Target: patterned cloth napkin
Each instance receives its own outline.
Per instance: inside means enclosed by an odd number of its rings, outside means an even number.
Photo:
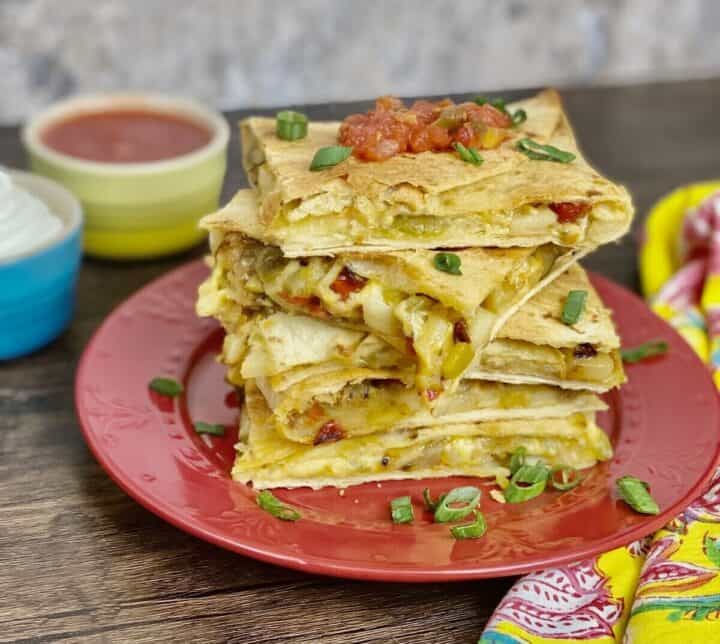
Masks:
[[[516,582],[494,612],[479,642],[502,644],[573,642],[647,644],[720,642],[720,468],[706,493],[656,534],[588,560],[527,575]],[[640,255],[643,290],[654,310],[676,328],[712,370],[716,384],[720,389],[720,193],[718,184],[697,184],[678,190],[656,206],[647,221]]]

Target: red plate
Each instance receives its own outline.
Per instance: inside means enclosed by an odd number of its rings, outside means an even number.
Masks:
[[[592,281],[613,312],[626,346],[661,337],[670,341],[669,355],[628,367],[629,383],[606,397],[610,410],[599,419],[616,448],[613,461],[594,468],[581,486],[564,494],[550,492],[522,505],[500,505],[484,494],[482,504],[489,532],[480,540],[455,541],[446,526],[434,524],[417,501],[427,485],[434,495],[473,480],[460,478],[362,485],[348,488],[341,497],[337,489],[276,491],[279,497],[300,509],[303,519],[293,523],[282,522],[255,506],[253,490],[230,479],[237,409],[214,356],[222,339],[216,323],[195,318],[194,305],[197,285],[207,273],[200,261],[183,266],[147,286],[116,309],[96,333],[81,360],[76,383],[76,404],[83,432],[98,461],[118,484],[137,501],[172,524],[200,538],[251,557],[310,572],[354,578],[396,581],[440,581],[514,575],[595,555],[655,531],[700,493],[714,470],[719,448],[718,397],[708,372],[683,340],[636,296],[597,275]],[[614,480],[625,473],[647,480],[663,512],[654,518],[633,513],[613,494]],[[148,390],[147,383],[156,375],[168,375],[184,382],[188,393],[179,400],[162,399]],[[389,500],[409,493],[416,501],[414,525],[393,525],[389,518]],[[191,419],[227,424],[226,437],[199,436],[192,430]]]

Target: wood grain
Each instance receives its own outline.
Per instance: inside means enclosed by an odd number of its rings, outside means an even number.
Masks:
[[[473,642],[512,580],[440,585],[400,585],[350,582],[301,574],[246,559],[200,541],[174,529],[130,500],[94,462],[79,433],[73,407],[73,380],[76,363],[93,330],[118,303],[151,279],[204,251],[200,248],[169,260],[124,265],[86,259],[81,272],[77,315],[71,328],[58,340],[32,357],[0,364],[0,642],[233,642],[244,643],[289,642],[362,643]],[[655,199],[682,183],[717,177],[720,130],[715,108],[720,102],[720,80],[615,88],[566,90],[563,95],[585,152],[601,169],[630,187],[641,218]],[[601,249],[585,265],[633,288],[636,284],[634,239],[630,235],[618,244]],[[16,128],[0,128],[0,164],[25,166]],[[339,118],[368,104],[330,105],[301,108],[313,118]],[[237,141],[233,141],[224,198],[243,183]],[[243,115],[231,113],[232,122]]]

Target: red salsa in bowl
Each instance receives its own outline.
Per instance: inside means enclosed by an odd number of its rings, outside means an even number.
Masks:
[[[83,243],[87,254],[115,259],[142,259],[167,255],[187,249],[204,239],[206,233],[198,228],[198,220],[204,215],[217,209],[227,163],[227,149],[230,133],[228,122],[220,112],[190,99],[147,93],[128,92],[72,97],[56,103],[34,117],[23,127],[22,137],[31,170],[61,182],[81,200],[86,218]]]
[[[40,134],[41,141],[49,148],[59,153],[80,159],[104,163],[142,163],[166,160],[192,153],[206,146],[211,141],[213,134],[206,125],[177,114],[146,109],[111,108],[103,111],[78,113],[50,124]]]

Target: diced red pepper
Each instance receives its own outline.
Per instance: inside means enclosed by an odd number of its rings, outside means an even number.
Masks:
[[[454,324],[453,331],[453,338],[456,343],[470,343],[471,340],[467,326],[464,320],[459,320]]]
[[[315,402],[305,413],[305,415],[309,420],[313,421],[317,421],[321,419],[326,415],[322,407],[319,403]]]
[[[359,291],[364,287],[368,280],[354,272],[345,265],[329,288],[338,294],[343,301],[347,299],[351,294]]]
[[[313,442],[315,446],[328,442],[334,442],[345,438],[345,434],[340,425],[332,419],[323,425],[317,433]]]
[[[425,397],[428,402],[432,402],[438,398],[441,392],[437,390],[433,389],[427,389],[424,393]]]
[[[587,214],[591,208],[591,204],[587,202],[561,202],[549,204],[550,209],[555,212],[559,223],[570,223],[575,222]]]
[[[240,400],[239,396],[238,391],[234,389],[228,392],[225,397],[224,401],[226,406],[230,408],[240,408]]]
[[[320,298],[314,295],[307,296],[303,295],[291,295],[286,293],[282,293],[281,296],[290,303],[308,310],[308,312],[316,317],[327,318],[328,314],[324,307]]]
[[[414,346],[413,340],[410,338],[405,337],[405,341],[406,351],[410,356],[416,356],[416,352]]]
[[[591,358],[597,355],[597,350],[592,344],[588,343],[581,343],[575,347],[573,352],[573,356],[577,359]]]

